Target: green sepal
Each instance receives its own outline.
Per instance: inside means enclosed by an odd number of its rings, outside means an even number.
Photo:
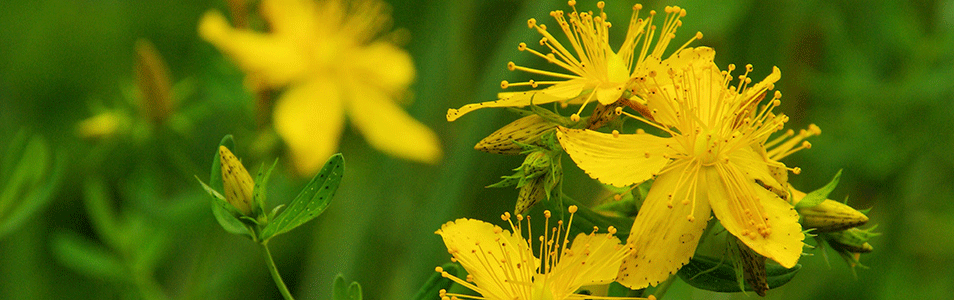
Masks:
[[[694,256],[689,262],[678,271],[678,276],[684,281],[690,285],[700,289],[718,292],[740,292],[740,279],[742,275],[736,269],[731,262],[726,261],[703,256]],[[787,269],[777,264],[771,263],[766,263],[766,278],[770,289],[779,287],[789,282],[801,268],[801,264],[796,264],[793,268]],[[752,287],[746,283],[744,291],[753,291]]]
[[[268,218],[269,220],[273,220],[276,215],[281,209],[285,207],[285,204],[281,204],[273,208],[269,214],[268,213]]]
[[[357,282],[352,282],[348,284],[343,275],[339,273],[335,278],[333,284],[332,296],[332,300],[362,300],[363,296],[360,284]]]
[[[796,209],[800,209],[814,207],[821,203],[828,198],[828,196],[835,188],[839,183],[842,170],[839,170],[834,176],[832,180],[827,184],[823,187],[806,194],[804,198],[799,202],[795,206]]]
[[[330,202],[340,183],[345,169],[345,162],[343,156],[339,153],[330,157],[323,167],[300,193],[295,199],[290,202],[286,209],[277,216],[266,226],[260,238],[264,241],[293,229],[315,218],[323,212]]]
[[[266,170],[264,164],[262,164],[256,177],[253,189],[253,202],[257,204],[256,206],[259,211],[252,214],[263,217],[266,205],[267,188],[268,182],[272,172],[278,163],[278,159],[276,158],[272,165]],[[267,220],[271,218],[266,218]]]
[[[435,271],[418,291],[412,299],[417,300],[424,300],[437,299],[441,289],[449,289],[454,283],[451,279],[443,277],[441,273]],[[460,270],[457,264],[453,263],[446,263],[440,267],[450,275],[457,277],[460,275]]]
[[[238,218],[243,215],[233,206],[226,201],[223,195],[210,186],[203,182],[196,176],[197,181],[199,182],[208,194],[212,197],[211,206],[214,217],[223,229],[230,233],[247,236],[252,239],[252,235],[245,223]]]

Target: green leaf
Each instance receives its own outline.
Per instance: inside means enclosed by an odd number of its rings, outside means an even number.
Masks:
[[[839,170],[834,176],[832,180],[822,188],[816,190],[806,194],[806,196],[799,202],[795,206],[796,209],[810,208],[816,206],[824,201],[828,196],[835,188],[839,182],[842,171],[843,170]]]
[[[218,147],[215,148],[212,166],[210,174],[210,185],[213,189],[223,195],[224,191],[221,170],[221,164],[218,149]],[[232,135],[225,135],[220,142],[219,146],[224,146],[230,150],[234,150],[234,140]]]
[[[213,214],[217,221],[223,229],[230,233],[252,237],[251,233],[246,225],[238,218],[241,214],[235,207],[228,203],[222,195],[211,187],[203,182],[196,176],[197,180],[212,198],[211,206]]]
[[[47,205],[54,197],[62,181],[67,158],[66,152],[55,151],[52,166],[48,162],[50,154],[44,139],[36,135],[24,149],[30,152],[25,152],[16,167],[17,171],[12,172],[20,175],[6,174],[1,177],[16,176],[20,177],[12,179],[0,194],[0,238],[15,230]],[[24,173],[19,172],[22,167]]]
[[[97,279],[118,282],[124,282],[129,278],[128,272],[123,263],[118,256],[108,250],[101,245],[93,242],[75,233],[69,232],[55,232],[52,237],[52,250],[53,254],[61,263],[78,272]]]
[[[262,234],[261,240],[267,240],[275,236],[291,230],[315,218],[322,213],[329,204],[340,183],[344,172],[345,164],[343,157],[340,153],[332,156],[298,196],[290,203],[286,209],[267,225]]]
[[[425,283],[418,291],[412,299],[417,300],[439,299],[439,291],[442,289],[448,289],[454,282],[448,278],[443,277],[439,272],[434,272]],[[461,274],[457,264],[453,263],[446,263],[440,267],[446,272],[455,277]]]
[[[689,263],[682,267],[677,273],[680,278],[691,286],[701,289],[718,292],[739,292],[740,287],[737,273],[731,261],[722,261],[713,258],[701,256],[696,256],[691,258]],[[791,269],[787,269],[776,264],[766,264],[766,274],[768,284],[770,289],[779,287],[790,281],[801,268],[800,263]],[[752,287],[746,283],[745,288],[746,291],[753,291]]]
[[[343,275],[339,273],[335,278],[333,284],[332,296],[332,300],[361,300],[363,296],[360,284],[356,282],[351,282],[350,285],[345,280]]]

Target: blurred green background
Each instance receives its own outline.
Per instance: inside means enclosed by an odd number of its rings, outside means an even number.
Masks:
[[[192,175],[205,179],[220,137],[234,133],[239,154],[251,171],[284,152],[259,151],[252,95],[244,90],[241,72],[196,33],[197,20],[208,9],[227,10],[222,1],[24,1],[0,1],[0,149],[7,149],[19,132],[42,136],[50,151],[44,185],[52,194],[15,230],[0,237],[0,299],[266,299],[279,297],[256,245],[222,230],[211,215],[208,199]],[[804,170],[790,181],[805,191],[824,185],[839,168],[846,171],[832,197],[860,208],[873,207],[869,215],[883,235],[871,241],[876,251],[860,258],[869,269],[857,269],[857,278],[833,251],[829,253],[830,267],[818,251],[802,259],[803,269],[790,284],[768,292],[771,299],[950,299],[954,291],[954,105],[954,1],[732,1],[642,2],[646,8],[662,11],[663,6],[677,4],[689,10],[677,35],[678,44],[701,30],[706,36],[694,44],[715,47],[719,66],[754,64],[754,78],[764,78],[774,64],[782,70],[782,111],[792,117],[788,128],[801,129],[814,122],[824,133],[812,139],[813,148],[793,155],[785,161]],[[338,272],[362,284],[366,299],[409,299],[438,266],[450,258],[435,231],[443,223],[463,216],[491,220],[513,207],[516,189],[484,189],[518,165],[521,159],[473,151],[474,143],[516,117],[504,110],[481,110],[448,124],[445,109],[495,98],[500,81],[524,78],[505,69],[506,62],[539,63],[528,54],[516,51],[517,42],[535,43],[540,36],[525,27],[528,17],[550,25],[549,10],[568,9],[564,1],[469,0],[451,1],[391,1],[395,26],[411,33],[407,47],[419,70],[408,111],[439,134],[446,155],[439,165],[431,166],[393,159],[372,149],[351,127],[345,130],[340,149],[349,164],[342,185],[330,207],[319,219],[270,242],[280,271],[297,299],[329,299],[332,280]],[[134,84],[135,41],[148,38],[166,60],[179,92],[183,130],[144,132],[133,127],[127,138],[89,141],[76,137],[76,124],[107,107],[121,107]],[[567,195],[586,201],[596,200],[601,188],[565,159]],[[270,189],[272,203],[288,201],[307,181],[291,177],[284,157]],[[742,298],[742,294],[716,294],[691,289],[680,281],[666,295],[667,299]],[[611,22],[627,22],[632,1],[613,1],[606,6]],[[580,10],[595,10],[592,1],[580,1]],[[622,38],[624,27],[617,25],[610,37]]]

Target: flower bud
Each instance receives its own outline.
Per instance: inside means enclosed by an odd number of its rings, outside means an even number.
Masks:
[[[169,73],[167,65],[152,43],[145,39],[141,39],[136,42],[136,66],[137,84],[140,94],[140,100],[139,107],[143,116],[155,124],[161,124],[171,115],[175,108],[175,104],[173,100]]]
[[[541,176],[531,180],[526,184],[520,187],[518,198],[515,205],[515,214],[525,214],[530,208],[541,200],[547,197],[549,191],[546,187],[546,178]]]
[[[520,168],[523,171],[524,177],[529,179],[539,177],[550,172],[551,168],[551,160],[547,152],[541,151],[535,151],[528,154]]]
[[[826,199],[818,205],[797,209],[801,218],[801,222],[804,228],[815,228],[817,232],[830,232],[848,229],[866,224],[870,220],[867,216],[849,206],[837,201]],[[801,199],[805,197],[805,193],[792,189],[793,202],[797,204]]]
[[[535,144],[539,142],[543,133],[556,127],[557,125],[546,120],[542,117],[538,115],[529,115],[504,126],[491,134],[476,144],[474,149],[485,152],[497,154],[515,155],[519,154],[525,150],[521,145]]]
[[[254,182],[250,175],[240,161],[224,146],[220,146],[219,151],[223,184],[226,201],[236,208],[240,212],[246,216],[251,216],[252,212],[253,194]]]
[[[864,230],[856,228],[851,228],[846,230],[828,233],[824,235],[825,238],[833,248],[839,251],[843,251],[853,253],[869,253],[873,251],[873,247],[867,242],[874,236],[880,235],[877,233],[873,233],[871,229]]]

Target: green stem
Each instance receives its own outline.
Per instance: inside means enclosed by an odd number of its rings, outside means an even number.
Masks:
[[[272,258],[269,248],[267,247],[267,243],[261,243],[266,261],[270,272],[276,284],[285,300],[294,300],[294,299],[282,279]]]

